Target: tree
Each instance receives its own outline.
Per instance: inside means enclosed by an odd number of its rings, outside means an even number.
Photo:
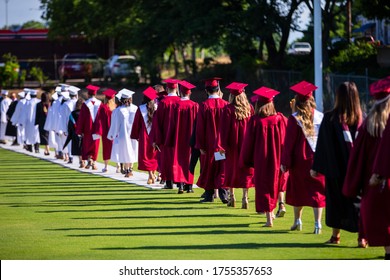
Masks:
[[[388,19],[390,16],[390,4],[388,0],[355,0],[355,3],[354,3],[364,16],[371,19],[377,18],[378,19]]]
[[[31,20],[26,22],[22,25],[22,29],[43,29],[45,28],[45,24],[42,22]]]

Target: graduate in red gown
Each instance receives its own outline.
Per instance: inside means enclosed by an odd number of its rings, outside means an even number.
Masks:
[[[390,155],[389,151],[390,135],[390,77],[373,83],[370,87],[370,92],[375,101],[367,117],[359,131],[358,135],[351,153],[343,189],[343,193],[348,196],[354,197],[358,195],[362,197],[361,202],[361,214],[363,222],[363,226],[369,246],[383,246],[385,250],[385,259],[390,261],[390,171]],[[370,178],[373,171],[374,175]]]
[[[224,187],[229,188],[229,201],[227,205],[229,207],[235,207],[236,201],[234,190],[236,188],[242,189],[242,209],[248,209],[248,189],[254,186],[253,181],[253,168],[240,165],[239,160],[240,154],[242,150],[242,144],[249,119],[253,115],[254,111],[253,106],[249,103],[244,89],[248,85],[243,83],[234,82],[225,87],[230,91],[229,104],[223,109],[220,121],[219,138],[219,152],[225,154],[226,159],[224,162]]]
[[[358,240],[360,244],[364,244],[364,234],[359,225],[359,207],[360,203],[359,199],[345,197],[342,193],[342,189],[348,163],[351,148],[355,139],[357,130],[362,122],[362,113],[360,105],[359,92],[354,82],[344,82],[339,85],[336,91],[336,99],[334,107],[331,111],[325,113],[323,120],[320,127],[314,160],[312,170],[325,175],[326,191],[326,225],[332,228],[332,237],[325,243],[334,244],[340,244],[340,233],[341,229],[351,232],[359,232]]]
[[[198,103],[190,100],[191,91],[195,86],[184,80],[179,82],[181,100],[177,103],[176,103],[173,109],[173,118],[170,122],[168,130],[168,137],[165,143],[166,146],[173,147],[174,151],[173,177],[173,181],[183,183],[178,185],[178,193],[181,194],[185,191],[189,193],[193,192],[192,187],[194,176],[190,171],[190,164],[191,150],[190,141],[194,126],[195,119],[197,115],[199,107]]]
[[[152,125],[152,130],[150,136],[153,144],[152,144],[155,149],[161,152],[160,156],[161,158],[161,164],[160,168],[161,172],[161,180],[166,181],[165,189],[173,189],[173,176],[174,154],[174,149],[163,144],[167,141],[169,124],[173,117],[173,108],[176,103],[180,101],[180,98],[177,93],[178,84],[178,80],[174,79],[168,79],[163,81],[166,83],[166,90],[168,94],[159,102],[158,107],[154,115]],[[181,187],[180,182],[174,182],[179,183],[178,187]]]
[[[280,162],[287,122],[287,118],[282,114],[276,112],[273,102],[273,98],[280,92],[266,87],[262,87],[254,91],[257,98],[253,99],[256,103],[254,116],[251,117],[246,129],[245,138],[242,147],[240,162],[246,166],[254,167],[255,198],[256,212],[266,212],[267,221],[264,226],[269,227],[273,227],[273,212],[277,205],[280,186],[283,182],[284,176],[280,169]]]
[[[149,176],[146,184],[154,184],[156,180],[155,174],[154,174],[158,167],[157,158],[157,151],[153,147],[149,135],[151,131],[152,126],[152,122],[154,114],[157,108],[157,104],[155,102],[157,95],[156,90],[150,87],[143,91],[144,98],[142,104],[139,106],[135,116],[130,137],[134,139],[138,140],[138,170],[148,171]]]
[[[108,139],[107,135],[110,128],[112,111],[116,108],[115,96],[118,92],[110,88],[103,91],[105,99],[101,106],[102,106],[100,114],[98,114],[94,123],[93,133],[101,136],[103,147],[103,153],[104,167],[102,171],[103,173],[107,172],[108,168],[108,163],[111,157],[112,145],[112,140]]]
[[[218,144],[217,140],[220,128],[220,119],[224,107],[228,105],[228,102],[222,99],[219,85],[219,81],[222,78],[210,78],[205,81],[205,90],[208,95],[208,99],[200,104],[199,111],[197,116],[196,131],[195,137],[196,141],[195,148],[200,150],[201,154],[200,159],[200,164],[201,172],[197,182],[197,185],[205,190],[204,197],[200,202],[214,202],[214,190],[218,189],[220,199],[223,203],[228,204],[228,194],[226,188],[223,188],[223,180],[224,174],[220,171],[223,166],[223,162],[215,160],[214,154],[218,149]]]
[[[88,169],[92,167],[93,170],[97,170],[97,167],[95,163],[97,159],[99,149],[100,139],[99,135],[93,134],[93,125],[97,117],[101,110],[101,101],[96,98],[97,91],[99,90],[99,87],[91,85],[87,86],[89,100],[88,98],[82,105],[77,123],[76,130],[76,134],[83,136],[82,145],[82,160],[87,160],[88,164],[84,168]]]
[[[320,174],[315,178],[310,175],[310,171],[312,166],[318,133],[319,127],[322,120],[323,114],[315,109],[316,107],[313,95],[313,91],[318,87],[310,83],[303,81],[289,88],[296,92],[294,113],[288,119],[284,144],[281,160],[281,167],[282,171],[289,171],[289,177],[287,182],[286,197],[286,203],[290,205],[294,206],[294,223],[290,230],[302,230],[302,216],[303,206],[308,206],[313,208],[314,216],[314,234],[320,234],[322,226],[321,223],[322,211],[325,206],[325,180],[324,176]]]

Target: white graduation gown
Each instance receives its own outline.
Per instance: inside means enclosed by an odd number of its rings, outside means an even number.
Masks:
[[[36,111],[36,107],[37,103],[42,102],[37,98],[32,98],[26,102],[24,109],[25,110],[23,126],[25,127],[25,141],[27,145],[32,145],[38,143],[40,143],[40,139],[39,128],[38,124],[35,124]]]
[[[108,139],[113,140],[113,143],[111,155],[111,160],[118,163],[132,163],[137,162],[138,158],[138,141],[130,138],[132,128],[136,111],[138,107],[132,103],[131,105],[127,107],[123,105],[115,109],[112,114],[111,121],[111,125],[107,137]]]

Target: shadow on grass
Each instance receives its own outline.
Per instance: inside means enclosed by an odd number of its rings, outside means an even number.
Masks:
[[[168,215],[162,216],[161,215],[155,216],[130,216],[108,217],[81,217],[73,218],[71,219],[78,220],[103,220],[128,219],[152,219],[173,218],[173,219],[180,218],[206,218],[208,217],[213,218],[217,217],[222,218],[232,218],[243,217],[247,217],[250,215],[246,214],[184,214],[182,215],[174,215],[166,216]]]

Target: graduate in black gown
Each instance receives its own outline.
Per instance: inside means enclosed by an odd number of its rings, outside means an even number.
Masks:
[[[64,145],[64,149],[71,141],[71,152],[72,156],[79,156],[79,160],[80,166],[84,165],[84,162],[83,162],[81,157],[82,153],[82,138],[77,135],[76,130],[76,124],[79,117],[81,106],[84,102],[83,98],[79,98],[76,103],[74,112],[73,110],[69,116],[68,127],[68,135]]]
[[[46,120],[49,108],[51,104],[50,103],[49,94],[46,92],[42,92],[41,97],[41,102],[37,103],[36,108],[36,110],[35,125],[39,125],[38,126],[40,137],[40,145],[44,145],[45,147],[44,153],[45,155],[49,155],[49,147],[48,143],[49,131],[45,130],[44,127]]]
[[[17,127],[12,124],[11,119],[15,111],[18,100],[16,97],[16,93],[12,93],[11,95],[11,99],[12,101],[8,109],[6,114],[7,116],[7,123],[5,135],[8,136],[14,137],[15,139],[12,145],[18,145],[17,140]]]
[[[360,202],[357,198],[355,199],[345,197],[342,193],[342,189],[346,173],[350,153],[357,131],[363,120],[362,111],[360,105],[359,93],[354,82],[345,82],[340,85],[336,91],[336,101],[333,110],[325,113],[320,127],[313,165],[311,173],[315,176],[316,172],[325,175],[326,207],[326,225],[333,228],[332,237],[325,243],[334,244],[340,244],[340,231],[341,229],[351,232],[359,232],[359,212]],[[364,238],[364,234],[360,231],[359,238],[360,240]]]

